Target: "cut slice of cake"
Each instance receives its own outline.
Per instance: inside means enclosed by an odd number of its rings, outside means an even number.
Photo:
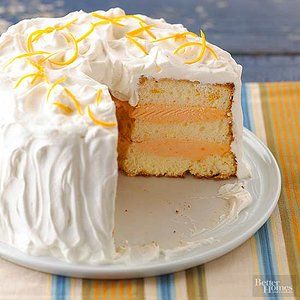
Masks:
[[[198,177],[204,177],[227,178],[236,174],[236,158],[230,146],[233,140],[232,123],[232,115],[231,111],[234,91],[234,84],[230,83],[224,84],[205,84],[184,80],[162,79],[157,80],[150,78],[141,77],[138,88],[139,101],[137,106],[133,107],[126,102],[120,101],[115,99],[119,126],[119,140],[118,151],[120,168],[128,175],[182,176],[188,172]]]

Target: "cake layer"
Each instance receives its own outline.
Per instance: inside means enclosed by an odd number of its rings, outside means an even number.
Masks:
[[[170,104],[189,105],[197,105],[203,107],[211,107],[230,112],[229,111],[232,104],[232,100],[234,89],[234,85],[229,83],[225,84],[203,84],[196,81],[166,79],[166,78],[157,80],[149,78],[141,77],[138,90],[139,96],[139,105],[152,104],[162,104],[166,105]]]
[[[136,145],[132,144],[128,146],[126,153],[126,158],[119,157],[119,166],[128,176],[145,175],[165,176],[176,177],[183,177],[187,172],[198,177],[228,178],[236,174],[236,164],[234,155],[230,152],[228,152],[222,155],[216,154],[212,154],[201,160],[195,160],[187,158],[183,158],[170,156],[169,157],[156,155],[141,151]]]
[[[177,124],[172,124],[160,125],[141,122],[135,122],[132,128],[130,136],[130,140],[134,142],[149,141],[147,140],[154,139],[164,138],[169,139],[184,139],[200,141],[219,142],[230,143],[232,139],[232,135],[230,133],[230,119],[220,121],[201,123]],[[127,127],[121,125],[122,129],[119,133],[127,136],[130,134],[126,133]]]
[[[129,143],[131,148],[133,147],[142,152],[160,156],[163,157],[173,157],[188,158],[194,160],[202,160],[208,156],[213,155],[223,155],[230,152],[230,143],[220,143],[201,141],[190,140],[170,139],[153,139],[146,141],[135,143],[124,140],[120,143]]]

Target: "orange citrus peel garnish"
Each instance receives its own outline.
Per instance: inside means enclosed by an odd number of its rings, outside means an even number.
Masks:
[[[124,27],[125,25],[118,22],[118,20],[116,20],[116,18],[107,17],[101,14],[94,12],[90,13],[95,17],[104,21],[103,25],[104,24],[111,23],[116,25],[119,26]]]
[[[93,122],[96,125],[108,127],[113,127],[117,125],[115,122],[108,122],[97,119],[91,110],[89,106],[87,106],[86,111],[87,109],[87,113],[89,117]]]
[[[114,19],[116,20],[119,21],[117,20],[128,19],[134,19],[145,24],[147,23],[141,18],[136,15],[122,15],[124,16],[119,16]]]
[[[78,44],[74,36],[69,32],[68,35],[70,36],[74,46],[74,52],[73,54],[68,60],[64,61],[56,61],[48,59],[53,64],[57,65],[62,66],[68,65],[74,62],[78,57],[79,53]]]
[[[53,27],[57,30],[62,30],[68,28],[76,22],[78,21],[78,18],[76,18],[72,20],[65,24],[61,25],[56,25]]]
[[[31,57],[34,56],[46,54],[49,54],[49,52],[41,51],[36,51],[34,52],[24,53],[16,56],[9,60],[4,66],[4,68],[8,67],[9,65],[18,59]]]
[[[99,89],[96,96],[96,104],[99,105],[102,99],[102,95],[103,93],[102,89]]]
[[[51,103],[60,109],[66,114],[69,115],[73,113],[73,112],[72,108],[67,105],[64,104],[60,102],[52,102],[54,103]]]
[[[203,31],[201,31],[201,42],[188,42],[183,44],[177,48],[174,52],[174,54],[176,54],[180,51],[188,47],[193,46],[201,46],[201,50],[199,54],[195,59],[191,60],[185,62],[185,64],[192,64],[197,62],[201,60],[203,57],[206,49],[208,49],[215,59],[217,59],[217,56],[214,50],[206,44],[206,39],[205,35]]]
[[[80,115],[83,115],[83,113],[80,103],[75,96],[68,88],[64,88],[65,93],[69,96],[70,100],[72,101],[75,107]]]
[[[50,96],[52,92],[55,88],[57,86],[62,83],[66,80],[66,79],[65,75],[64,77],[57,79],[52,85],[48,91],[46,98],[46,101],[48,101]]]
[[[154,39],[156,39],[156,36],[152,33],[150,29],[154,27],[154,25],[145,25],[147,26],[143,25],[140,21],[140,28],[138,28],[134,30],[127,33],[127,35],[131,36],[133,37],[138,35],[144,32],[145,32]]]
[[[56,29],[53,27],[47,27],[47,28],[35,30],[36,31],[31,32],[27,39],[27,49],[29,52],[33,52],[33,42],[38,40],[42,35],[50,33],[54,31]]]
[[[127,35],[126,34],[126,38],[139,48],[145,55],[148,55],[148,53],[144,46],[142,45],[132,37]]]
[[[185,32],[181,33],[178,33],[174,34],[164,37],[157,39],[151,42],[155,43],[153,42],[159,42],[164,41],[170,39],[174,39],[175,41],[178,40],[185,38],[187,37],[185,36],[191,36],[195,38],[198,38],[198,35],[192,32]]]
[[[43,36],[43,35],[51,33],[56,30],[58,31],[66,29],[75,23],[78,19],[76,18],[65,24],[61,25],[50,26],[43,29],[39,29],[32,32],[30,34],[28,37],[27,42],[27,47],[28,51],[32,52],[33,50],[33,42],[35,42]]]
[[[76,40],[77,43],[81,42],[83,40],[89,36],[94,30],[95,29],[95,25],[96,24],[92,23],[90,24],[90,28],[83,34],[78,38]]]
[[[42,76],[44,75],[39,72],[35,72],[37,73],[33,73],[27,74],[23,76],[19,79],[15,85],[15,88],[17,88],[24,80],[28,78],[33,77],[35,78],[36,76],[40,77],[44,77]]]

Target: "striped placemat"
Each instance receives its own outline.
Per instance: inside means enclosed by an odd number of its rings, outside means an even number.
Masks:
[[[267,299],[295,299],[293,292],[300,296],[300,187],[300,82],[283,82],[281,83],[251,83],[243,85],[242,94],[242,102],[244,109],[244,125],[251,130],[268,145],[279,163],[283,179],[281,195],[278,206],[268,222],[251,238],[241,246],[228,254],[207,264],[177,273],[163,276],[133,280],[120,280],[114,281],[73,279],[60,276],[53,276],[29,270],[4,261],[0,259],[0,299],[117,299],[153,300],[158,299],[251,299],[258,295]],[[279,292],[270,294],[261,288],[262,280],[268,281],[273,284],[273,291]]]

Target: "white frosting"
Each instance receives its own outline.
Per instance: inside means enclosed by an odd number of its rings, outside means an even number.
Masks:
[[[242,182],[239,182],[231,184],[226,184],[220,187],[219,191],[217,196],[229,202],[230,208],[228,214],[221,216],[222,220],[226,219],[230,221],[230,222],[235,221],[238,217],[240,212],[250,205],[252,202],[252,197],[251,195]]]
[[[116,128],[113,133],[98,127],[77,126],[67,124],[56,128],[37,128],[33,131],[30,127],[21,123],[13,122],[1,127],[1,175],[0,232],[1,240],[13,245],[25,252],[36,255],[47,255],[56,257],[69,261],[83,261],[93,263],[112,260],[114,253],[114,244],[112,234],[114,223],[114,206],[115,188],[117,181],[116,144]]]
[[[29,253],[48,255],[71,261],[83,261],[91,263],[97,263],[109,260],[115,255],[112,236],[114,215],[114,200],[117,176],[117,127],[95,126],[86,112],[82,115],[76,113],[76,107],[65,94],[64,88],[71,90],[79,102],[84,112],[88,105],[97,119],[109,122],[115,122],[115,110],[109,91],[128,101],[133,106],[138,103],[137,87],[140,77],[184,79],[206,83],[221,83],[234,82],[235,88],[232,111],[234,120],[233,129],[235,138],[232,144],[232,149],[236,156],[238,164],[238,177],[243,176],[242,149],[242,115],[240,102],[241,76],[241,67],[235,63],[230,54],[213,45],[209,44],[219,56],[217,60],[207,51],[201,61],[188,66],[185,61],[198,55],[199,47],[190,47],[182,54],[172,54],[181,43],[172,39],[154,43],[145,31],[139,40],[148,52],[147,56],[134,44],[126,38],[125,33],[141,27],[137,19],[121,19],[122,27],[109,23],[96,27],[87,38],[78,43],[79,57],[72,63],[63,67],[57,66],[47,61],[43,64],[49,81],[41,80],[35,84],[31,84],[32,77],[23,81],[16,89],[15,85],[22,76],[38,70],[25,59],[17,59],[9,65],[5,66],[9,60],[27,51],[27,38],[33,31],[51,26],[63,25],[75,19],[77,20],[68,28],[76,39],[89,29],[92,23],[100,20],[90,14],[81,11],[72,13],[62,18],[42,18],[25,20],[11,27],[0,37],[0,133],[2,141],[0,148],[1,169],[0,186],[0,233],[1,239]],[[66,60],[72,56],[74,47],[66,30],[57,30],[43,36],[34,43],[34,51],[58,52],[51,60]],[[148,24],[154,25],[151,31],[158,38],[187,30],[181,25],[171,25],[162,20],[156,20],[139,15]],[[124,16],[124,10],[117,8],[106,11],[97,12],[107,17]],[[66,75],[66,81],[54,89],[47,102],[47,96],[51,83]],[[73,113],[67,117],[53,102],[59,101],[73,109]],[[99,88],[103,91],[101,102],[98,106],[95,102]],[[36,61],[48,55],[42,54],[31,58]]]

